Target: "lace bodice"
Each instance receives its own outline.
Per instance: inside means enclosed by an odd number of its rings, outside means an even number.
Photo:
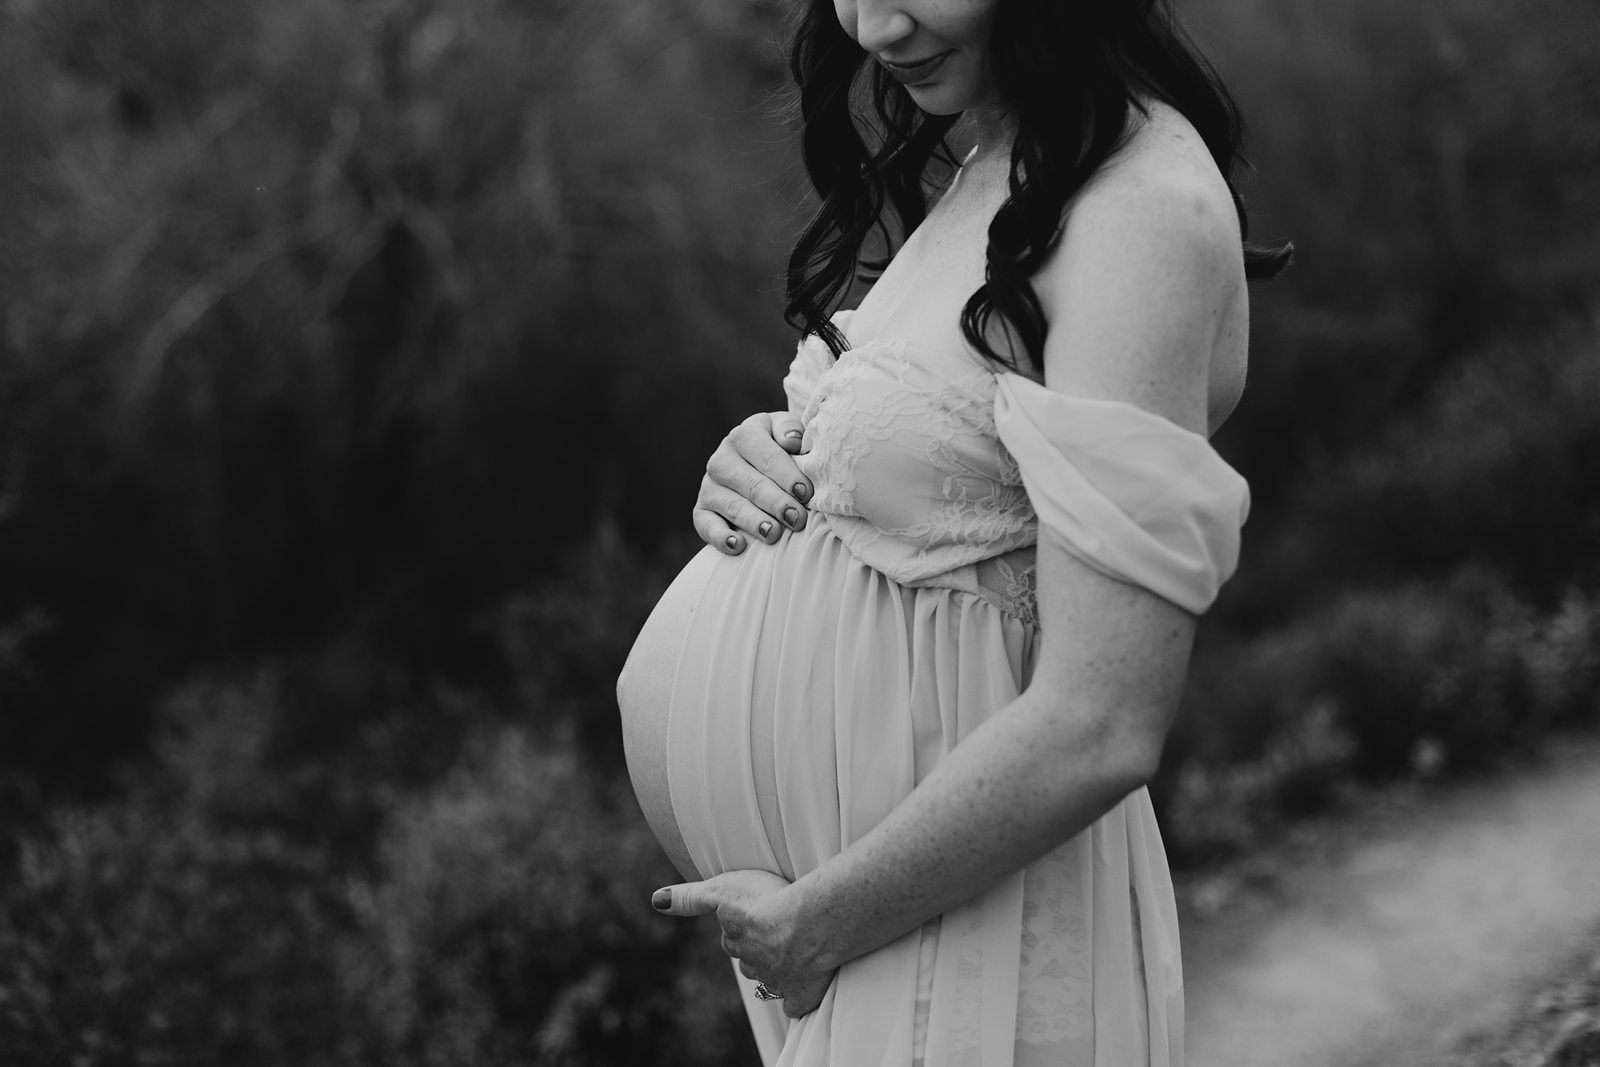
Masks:
[[[826,344],[814,335],[802,343],[784,383],[791,407],[805,422],[807,451],[797,461],[816,488],[811,507],[828,516],[831,526],[858,558],[902,584],[951,587],[984,596],[1014,615],[1034,621],[1032,582],[1037,525],[1017,464],[999,441],[994,420],[996,375],[970,355],[918,348],[914,353],[898,338],[866,342],[847,351],[835,362]],[[850,315],[842,312],[836,321],[844,329]],[[984,567],[981,577],[977,564],[1008,558]]]
[[[1203,610],[1236,563],[1238,530],[1248,507],[1247,487],[1199,436],[1129,405],[1061,396],[1015,374],[1002,373],[969,351],[947,351],[890,338],[862,341],[835,360],[824,341],[813,335],[802,342],[783,382],[790,406],[805,424],[807,450],[796,461],[816,487],[812,505],[860,560],[904,585],[948,587],[973,593],[1030,622],[1036,621],[1033,574],[1039,520],[1024,471],[1003,438],[1035,457],[1031,488],[1046,495],[1052,528],[1062,530],[1075,554],[1113,577],[1137,581],[1194,610]],[[1009,408],[1033,408],[1033,416],[1091,426],[1060,456],[1062,443],[1021,417],[996,421]],[[1145,580],[1148,568],[1172,572],[1154,583]],[[834,323],[847,334],[851,312],[840,312]]]

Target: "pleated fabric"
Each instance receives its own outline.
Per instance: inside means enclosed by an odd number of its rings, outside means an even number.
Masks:
[[[677,665],[670,685],[623,682],[622,699],[663,701],[668,719],[668,777],[674,813],[692,858],[703,874],[758,867],[795,879],[825,862],[882,820],[964,736],[1021,694],[1031,674],[1038,630],[968,592],[902,586],[859,561],[819,514],[778,551],[753,551],[733,559],[706,548],[677,579],[645,627],[633,655],[658,662],[664,650]],[[1147,794],[1140,789],[1072,841],[960,908],[841,968],[818,1011],[796,1022],[749,995],[753,984],[740,978],[765,1067],[1000,1067],[1173,1065],[1181,1063],[1182,981],[1172,884]]]

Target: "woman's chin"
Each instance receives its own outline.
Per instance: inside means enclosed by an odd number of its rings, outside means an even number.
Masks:
[[[922,93],[912,91],[911,95],[914,102],[921,111],[931,115],[943,116],[960,114],[970,108],[971,104],[950,94],[933,91]]]
[[[908,93],[919,109],[931,115],[954,115],[989,106],[989,98],[981,94],[964,91],[958,86],[942,83],[935,83],[921,86],[907,86]]]

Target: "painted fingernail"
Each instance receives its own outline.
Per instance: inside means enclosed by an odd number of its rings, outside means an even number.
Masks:
[[[670,888],[663,888],[657,890],[652,896],[651,902],[654,909],[660,911],[668,911],[671,907],[671,892]]]
[[[768,521],[764,521],[757,526],[761,537],[766,538],[770,537],[774,528],[772,522]]]
[[[810,491],[805,482],[796,482],[793,487],[793,494],[801,503],[805,503],[809,497]]]
[[[737,551],[740,546],[740,541],[737,535],[731,534],[725,538],[725,544],[730,551]]]
[[[794,440],[799,440],[803,438],[803,431],[799,429],[792,429],[783,434],[787,439]]]
[[[800,511],[796,508],[791,506],[785,508],[783,512],[783,520],[791,529],[797,529],[800,519]]]

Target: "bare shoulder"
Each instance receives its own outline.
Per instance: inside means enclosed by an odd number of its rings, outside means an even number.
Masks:
[[[1197,131],[1179,112],[1162,102],[1152,101],[1147,116],[1134,111],[1127,143],[1092,177],[1069,208],[1066,226],[1085,230],[1114,223],[1125,233],[1151,231],[1157,236],[1211,244],[1232,257],[1240,244],[1239,222],[1231,191]]]
[[[1057,248],[1033,281],[1048,323],[1044,368],[1047,383],[1069,391],[1135,403],[1201,433],[1215,427],[1242,389],[1245,286],[1240,229],[1231,191],[1196,131],[1177,111],[1155,102],[1146,116],[1137,115],[1128,142],[1084,187],[1069,206]]]

